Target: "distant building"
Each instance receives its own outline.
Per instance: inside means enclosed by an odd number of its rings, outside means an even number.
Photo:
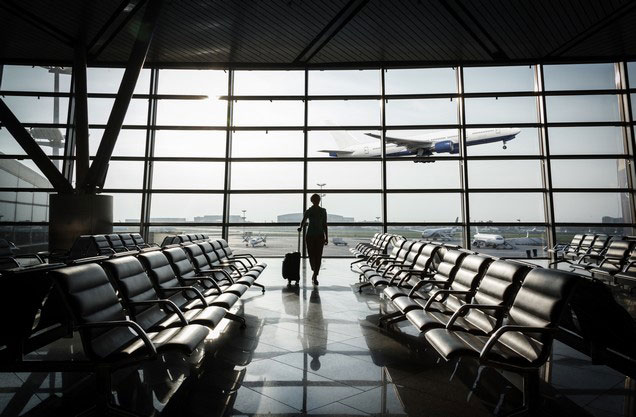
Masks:
[[[303,213],[290,213],[288,214],[278,215],[276,220],[280,223],[284,223],[286,222],[293,223],[299,223],[302,219]],[[340,223],[346,223],[355,221],[353,217],[347,217],[335,214],[328,213],[327,218],[327,222]]]
[[[153,223],[183,223],[187,222],[186,218],[156,217],[158,218],[150,218],[150,222]],[[140,219],[126,219],[125,222],[138,223]]]

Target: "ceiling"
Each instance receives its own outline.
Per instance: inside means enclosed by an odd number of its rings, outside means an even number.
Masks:
[[[635,58],[636,52],[636,0],[378,0],[165,0],[145,64],[170,67],[216,66],[242,68],[328,67],[487,64],[538,62],[602,61]],[[89,64],[125,65],[148,4],[161,0],[55,0],[0,0],[0,62],[71,64],[78,40],[87,45]]]

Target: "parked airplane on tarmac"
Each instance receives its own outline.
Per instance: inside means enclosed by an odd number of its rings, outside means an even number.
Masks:
[[[386,136],[386,156],[401,156],[414,155],[418,157],[427,157],[435,153],[443,153],[458,154],[460,148],[457,129],[432,132],[419,136],[401,138]],[[381,142],[367,142],[361,143],[350,134],[346,132],[334,131],[333,135],[339,149],[324,149],[318,151],[327,153],[332,157],[374,157],[381,156],[382,151]],[[503,142],[503,149],[507,148],[506,143],[516,137],[521,131],[517,128],[491,128],[489,129],[476,129],[467,132],[466,145],[470,146],[496,142]],[[365,135],[376,139],[381,139],[380,135],[373,133],[365,133]]]

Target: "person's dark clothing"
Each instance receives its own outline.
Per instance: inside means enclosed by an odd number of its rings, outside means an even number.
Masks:
[[[312,206],[304,213],[309,223],[306,233],[306,240],[307,250],[312,271],[318,272],[320,268],[323,250],[325,242],[325,232],[324,228],[326,224],[327,216],[326,210],[324,208],[317,206]]]

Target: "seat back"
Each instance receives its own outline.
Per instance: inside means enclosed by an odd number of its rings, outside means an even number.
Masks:
[[[498,260],[491,263],[482,279],[481,279],[471,303],[484,305],[509,306],[524,277],[529,271],[531,267],[518,263],[514,263],[501,260]],[[483,310],[471,309],[464,318],[468,322],[485,333],[489,333],[496,327],[500,325],[504,317],[505,309],[501,310]]]
[[[413,269],[424,271],[428,271],[432,269],[433,262],[434,262],[437,252],[442,248],[438,245],[432,244],[428,243],[430,244],[425,244],[421,250],[419,255],[413,265]]]
[[[591,235],[585,235],[585,236],[580,245],[577,251],[577,255],[581,256],[587,253],[592,247],[595,241],[597,236],[593,234],[589,234]]]
[[[124,243],[118,234],[108,234],[110,235],[106,235],[106,238],[109,243],[111,248],[116,252],[125,252],[128,250],[124,244]]]
[[[131,235],[132,234],[118,234],[127,250],[132,250],[137,249],[136,245]]]
[[[142,236],[138,233],[131,233],[130,235],[134,242],[137,247],[142,248],[146,248],[150,247],[150,245],[146,243]]]
[[[203,253],[206,259],[208,264],[213,267],[219,265],[221,262],[217,254],[214,250],[213,246],[208,242],[202,242],[197,244]]]
[[[470,254],[463,259],[453,278],[450,289],[456,291],[466,291],[468,294],[450,294],[444,301],[451,310],[456,310],[468,300],[472,297],[481,279],[485,273],[488,266],[493,260],[488,257],[480,255],[474,255]]]
[[[165,313],[161,310],[157,304],[149,304],[138,306],[131,305],[131,302],[154,300],[160,299],[151,281],[139,260],[133,256],[126,256],[119,258],[112,259],[103,263],[104,268],[112,278],[120,292],[128,310],[139,325],[146,330],[151,328],[165,318]]]
[[[88,253],[92,245],[92,237],[89,235],[81,235],[76,238],[73,244],[70,249],[68,257],[70,261],[71,260],[79,259],[87,256]]]
[[[217,241],[220,245],[225,255],[225,257],[230,258],[234,257],[231,249],[229,246],[229,245],[225,239],[217,239]]]
[[[602,254],[606,248],[608,244],[611,239],[611,237],[605,234],[601,234],[596,236],[593,244],[588,253],[591,255],[597,256]]]
[[[126,320],[125,312],[105,271],[98,265],[94,263],[66,267],[51,271],[49,275],[57,285],[76,324],[85,324],[104,321]],[[128,328],[121,327],[111,329],[97,328],[93,329],[81,328],[80,333],[84,350],[91,359],[103,359],[117,353],[124,347],[130,344],[136,337]]]
[[[469,253],[454,249],[449,249],[445,253],[441,262],[436,268],[436,272],[432,278],[433,279],[442,283],[451,283],[463,260]]]
[[[412,246],[417,242],[413,240],[405,240],[402,246],[397,254],[396,258],[395,258],[397,262],[404,262],[406,259],[411,250]]]
[[[175,247],[171,248],[165,249],[162,252],[166,255],[172,267],[175,274],[178,278],[188,278],[195,277],[196,273],[195,268],[182,247]]]
[[[0,239],[0,258],[9,258],[13,257],[15,248],[15,246],[11,244],[12,243],[5,239]]]
[[[187,243],[191,242],[191,241],[188,235],[183,234],[177,236],[178,242],[179,243]]]
[[[184,249],[192,261],[194,267],[197,272],[202,272],[207,271],[211,269],[206,257],[201,248],[196,244],[191,244],[183,246]]]
[[[93,248],[95,251],[95,255],[110,255],[116,252],[111,248],[110,244],[105,235],[92,235],[91,237]]]
[[[139,259],[143,265],[156,288],[160,290],[167,289],[174,287],[180,286],[180,283],[167,256],[161,251],[153,251],[151,252],[146,252],[139,255]]]
[[[575,235],[574,235],[569,245],[565,251],[563,252],[566,253],[576,253],[578,250],[585,236],[585,235],[581,234],[577,234]]]
[[[565,311],[570,297],[581,278],[575,274],[555,269],[535,268],[527,274],[517,294],[505,320],[504,325],[518,325],[554,329],[558,326]],[[547,334],[524,334],[514,331],[503,333],[498,343],[501,343],[528,361],[529,366],[542,364],[547,358],[550,352],[553,335]]]
[[[609,245],[599,268],[600,269],[612,274],[622,270],[629,256],[632,246],[632,242],[625,240],[613,240]]]
[[[406,255],[404,259],[405,267],[409,268],[414,266],[421,252],[426,245],[425,243],[415,241],[411,246],[409,251]]]
[[[226,257],[225,251],[223,249],[221,242],[218,240],[211,240],[207,241],[212,245],[214,251],[219,259],[222,259]]]

